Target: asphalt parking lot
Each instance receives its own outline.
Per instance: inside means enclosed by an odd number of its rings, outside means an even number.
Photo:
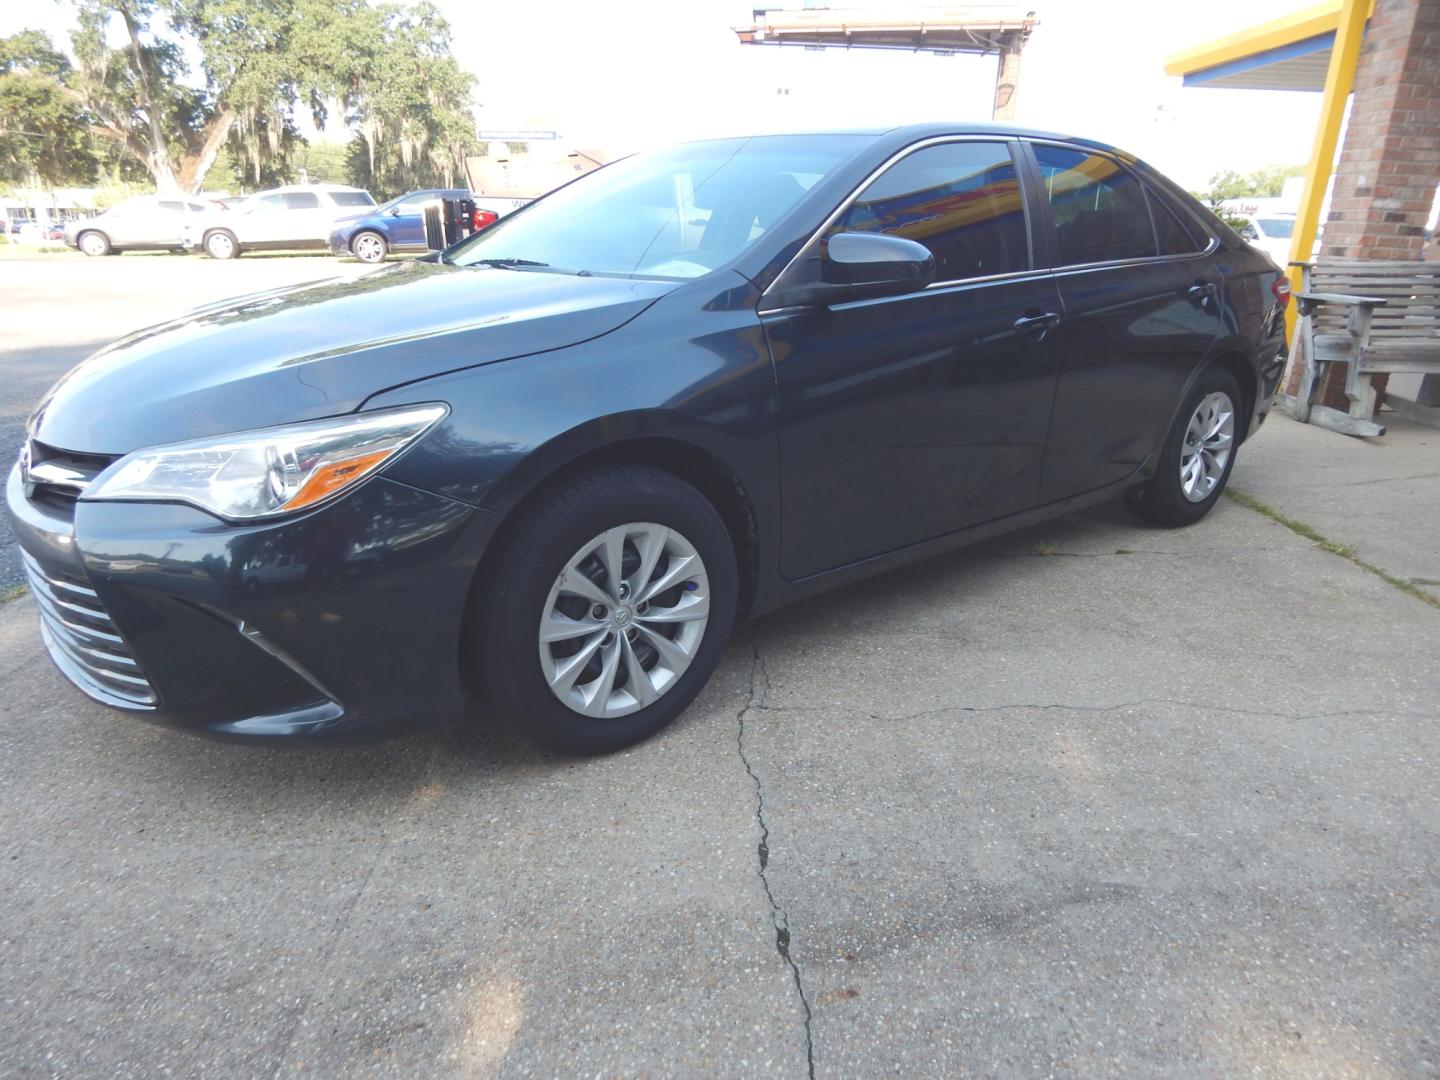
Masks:
[[[0,1075],[641,1076],[1434,1076],[1440,1073],[1440,611],[1422,598],[1438,580],[1440,435],[1397,424],[1388,443],[1371,446],[1276,417],[1241,453],[1234,482],[1422,591],[1414,596],[1250,507],[1225,499],[1202,525],[1173,533],[1138,527],[1119,506],[1098,509],[811,600],[739,629],[712,685],[670,731],[623,754],[587,762],[548,758],[480,728],[361,749],[288,751],[203,743],[107,712],[73,692],[43,656],[28,596],[0,606]],[[28,408],[55,375],[111,335],[204,299],[361,267],[324,260],[119,259],[1,264],[0,441],[14,446]]]

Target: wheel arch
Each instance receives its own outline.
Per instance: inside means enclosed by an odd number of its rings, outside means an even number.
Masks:
[[[551,453],[536,452],[527,463],[523,477],[507,476],[486,502],[509,518],[518,507],[554,483],[587,468],[624,464],[647,466],[668,473],[694,486],[715,508],[726,525],[736,557],[740,586],[739,611],[749,611],[757,590],[760,563],[758,522],[754,495],[737,471],[720,455],[696,441],[671,434],[634,433],[576,450],[571,440],[561,438],[550,445]],[[508,521],[500,525],[477,569],[477,578],[486,572],[486,562],[507,529]],[[570,453],[555,453],[557,443],[571,443]]]
[[[355,242],[364,234],[371,233],[378,237],[389,247],[391,241],[387,232],[380,225],[365,225],[354,230],[347,242],[347,247],[353,254]]]
[[[1207,362],[1199,367],[1187,386],[1186,392],[1203,370],[1209,367],[1218,367],[1230,373],[1235,380],[1242,395],[1242,414],[1244,418],[1244,427],[1239,440],[1242,444],[1251,432],[1260,391],[1260,373],[1257,366],[1236,342],[1226,343],[1208,358]]]

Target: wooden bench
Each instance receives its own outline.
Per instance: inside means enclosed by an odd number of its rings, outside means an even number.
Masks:
[[[1303,268],[1302,290],[1295,295],[1301,322],[1296,332],[1306,365],[1293,411],[1296,419],[1352,435],[1383,436],[1385,428],[1374,421],[1375,395],[1370,376],[1380,373],[1419,373],[1440,377],[1440,262],[1418,262],[1324,259],[1298,265]],[[1347,363],[1346,394],[1350,401],[1348,414],[1316,403],[1330,363]]]

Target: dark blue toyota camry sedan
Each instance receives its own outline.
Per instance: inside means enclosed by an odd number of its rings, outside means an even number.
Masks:
[[[691,703],[714,669],[735,621],[834,585],[1106,499],[1123,497],[1145,521],[1173,527],[1198,521],[1218,500],[1241,444],[1265,418],[1284,362],[1285,281],[1275,265],[1166,179],[1126,153],[1086,140],[981,124],[700,141],[620,161],[580,178],[436,257],[385,267],[350,283],[323,282],[239,298],[133,334],[98,352],[63,378],[37,408],[5,494],[53,661],[81,691],[108,705],[191,732],[248,740],[358,737],[410,731],[461,719],[470,688],[478,709],[548,748],[585,754],[617,749],[656,732]]]

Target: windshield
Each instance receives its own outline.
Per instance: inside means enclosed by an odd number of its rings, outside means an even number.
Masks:
[[[1273,238],[1291,238],[1295,220],[1287,218],[1259,218],[1258,222],[1265,236]]]
[[[692,143],[619,161],[581,178],[513,216],[503,218],[452,253],[447,260],[465,267],[490,261],[592,273],[679,279],[697,277],[727,264],[747,250],[823,176],[870,141],[863,136],[758,136]]]

